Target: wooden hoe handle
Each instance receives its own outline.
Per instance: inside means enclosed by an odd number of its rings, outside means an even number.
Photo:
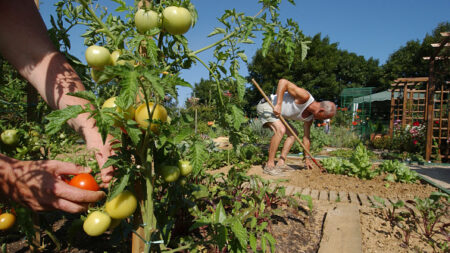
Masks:
[[[293,130],[283,117],[281,114],[279,117],[282,122],[287,128],[297,141],[302,147],[306,155],[308,155],[311,159],[318,167],[321,171],[322,172],[326,171],[320,163],[314,159],[314,158],[310,153],[305,147],[303,143],[295,133]],[[274,106],[271,101],[264,92],[259,85],[253,78],[252,81],[255,86],[259,91],[272,108],[273,110],[274,108]]]

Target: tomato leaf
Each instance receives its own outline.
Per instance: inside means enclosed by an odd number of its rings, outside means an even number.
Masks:
[[[222,28],[214,28],[216,29],[207,36],[210,37],[211,37],[218,34],[226,34],[226,30]]]
[[[121,108],[128,108],[134,104],[135,100],[138,90],[138,84],[137,77],[138,79],[138,74],[136,71],[132,70],[131,71],[127,71],[125,75],[122,75],[122,78],[119,84],[121,85],[121,92],[116,101],[117,106]]]
[[[128,184],[129,179],[131,174],[127,173],[120,178],[120,180],[119,184],[116,184],[113,190],[111,196],[110,194],[109,199],[113,199],[115,197],[120,193],[124,191],[125,188]]]
[[[132,141],[134,145],[138,145],[141,139],[142,133],[141,129],[138,126],[135,120],[128,120],[126,125],[125,126],[126,132],[127,130],[128,135]]]
[[[81,106],[77,105],[75,106],[69,106],[61,110],[52,111],[51,113],[46,116],[46,118],[49,122],[46,124],[45,129],[47,134],[51,135],[55,134],[60,131],[61,131],[63,125],[69,120],[73,118],[76,118],[77,116],[85,111]]]
[[[206,148],[203,142],[201,141],[195,141],[191,147],[189,155],[192,158],[191,163],[192,161],[193,171],[194,175],[198,175],[202,169],[204,161],[208,158],[208,154],[206,150]]]
[[[145,71],[144,76],[152,85],[152,89],[158,94],[160,98],[164,98],[165,94],[164,89],[161,85],[159,77],[155,76],[148,72],[146,72]]]

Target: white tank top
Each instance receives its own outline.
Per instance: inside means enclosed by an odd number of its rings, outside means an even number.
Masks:
[[[298,120],[303,121],[305,122],[310,121],[313,119],[313,115],[307,116],[309,117],[303,119],[302,114],[307,107],[314,101],[314,99],[311,94],[308,93],[309,97],[308,101],[303,104],[299,104],[295,103],[295,98],[287,92],[285,92],[283,98],[281,110],[281,115],[285,118],[293,120]],[[277,95],[271,95],[271,99],[273,104],[276,105],[277,103]]]

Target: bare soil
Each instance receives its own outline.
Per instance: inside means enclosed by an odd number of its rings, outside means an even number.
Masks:
[[[392,183],[386,184],[382,176],[376,178],[372,180],[362,180],[352,177],[322,173],[317,170],[306,170],[301,160],[293,158],[286,162],[296,170],[279,177],[269,176],[262,173],[262,166],[256,165],[251,167],[247,174],[262,176],[262,178],[274,180],[282,180],[281,184],[313,189],[317,190],[340,191],[359,193],[386,198],[395,198],[405,200],[409,200],[415,197],[425,198],[438,189],[425,183],[412,184]],[[277,242],[276,252],[317,252],[320,246],[324,219],[328,210],[335,204],[323,201],[314,201],[314,208],[310,213],[304,210],[284,210],[282,215],[272,217],[270,228]],[[434,249],[428,244],[426,239],[418,232],[412,232],[407,246],[405,242],[403,231],[397,227],[392,227],[386,219],[386,210],[365,206],[360,206],[360,217],[363,249],[365,253],[380,252],[445,252],[442,250]],[[74,247],[69,250],[58,251],[49,246],[45,252],[129,252],[130,248],[105,248],[107,244],[98,243],[110,239],[107,234],[99,238],[89,238],[88,236],[79,234]],[[9,241],[6,252],[32,252],[27,248],[24,238]],[[56,219],[53,223],[53,230],[63,233],[67,233],[67,223]],[[436,237],[441,241],[449,240],[447,227],[447,239],[443,234]],[[222,172],[226,173],[230,167],[225,167],[213,172],[215,173]],[[448,215],[444,219],[444,223],[449,223],[450,219]],[[44,242],[51,244],[49,238],[45,237]],[[0,236],[7,236],[6,232],[0,232]],[[443,223],[439,223],[436,228],[442,227]]]
[[[438,189],[424,182],[420,182],[415,184],[393,183],[386,184],[382,175],[371,180],[363,180],[353,177],[323,173],[318,169],[306,170],[301,159],[291,158],[286,163],[296,170],[280,176],[270,176],[262,173],[262,165],[252,166],[248,172],[249,175],[257,175],[263,178],[273,180],[283,180],[280,184],[312,189],[329,191],[363,193],[369,196],[405,200],[412,200],[416,197],[423,198],[429,197],[432,192],[438,191]],[[418,227],[416,232],[412,232],[406,246],[404,232],[397,227],[392,227],[386,219],[387,210],[368,206],[360,206],[360,216],[363,250],[368,253],[377,252],[444,252],[443,250],[430,246]],[[273,231],[279,245],[276,252],[317,252],[322,234],[323,221],[327,211],[333,208],[333,203],[324,203],[324,201],[314,201],[314,211],[309,219],[305,219],[301,222],[292,219],[282,224],[278,229]],[[444,224],[450,222],[450,217],[448,214],[436,227],[437,232]],[[439,241],[449,243],[448,228],[446,228],[447,238],[443,235],[436,235]],[[213,171],[227,173],[229,166]],[[311,235],[312,231],[317,234]]]

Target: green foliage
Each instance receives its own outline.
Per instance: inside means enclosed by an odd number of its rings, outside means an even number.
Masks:
[[[417,172],[410,170],[406,165],[402,163],[397,160],[385,160],[379,167],[379,171],[382,173],[387,173],[387,175],[385,179],[387,181],[393,182],[410,183],[416,183],[419,178]]]
[[[353,176],[363,179],[371,179],[378,175],[377,171],[372,169],[372,163],[370,160],[369,153],[365,146],[359,143],[349,160],[337,158],[333,157],[324,159],[321,162],[324,167],[329,173],[346,175]]]
[[[445,22],[439,24],[432,32],[432,34],[427,34],[422,41],[417,40],[413,40],[406,42],[405,46],[403,46],[391,55],[383,67],[384,88],[388,88],[390,83],[397,78],[406,77],[418,77],[429,76],[429,62],[423,60],[423,57],[432,55],[433,49],[430,44],[440,42],[441,38],[440,32],[450,31],[450,22]],[[440,70],[436,69],[436,73],[444,73],[443,80],[448,80],[449,76],[448,73],[448,64],[441,64],[437,63],[435,67]]]
[[[256,80],[267,94],[273,93],[280,78],[285,78],[308,90],[316,99],[336,101],[341,90],[347,87],[377,86],[382,73],[378,61],[371,58],[368,61],[361,56],[338,49],[338,43],[330,43],[330,39],[327,37],[322,38],[320,33],[310,38],[305,36],[305,40],[310,40],[308,55],[306,58],[301,58],[301,54],[297,53],[292,65],[288,64],[286,54],[279,50],[280,44],[273,44],[264,55],[262,50],[258,50],[249,66],[250,77]],[[253,86],[248,89],[247,99],[250,105],[256,104],[261,98],[260,94]],[[297,44],[293,49],[294,52],[299,52],[303,49],[301,44]],[[249,106],[247,110],[251,109]]]

